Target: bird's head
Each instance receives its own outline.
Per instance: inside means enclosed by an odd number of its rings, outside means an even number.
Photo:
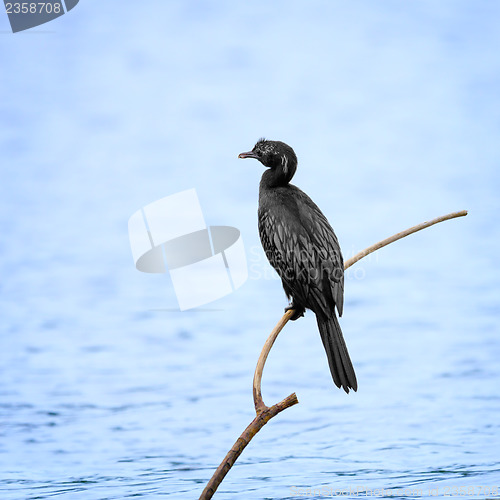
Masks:
[[[284,183],[288,183],[292,178],[295,173],[297,166],[297,158],[292,148],[286,144],[280,141],[272,141],[261,138],[255,145],[251,151],[239,154],[239,158],[253,158],[258,160],[266,167],[270,168],[279,180]]]

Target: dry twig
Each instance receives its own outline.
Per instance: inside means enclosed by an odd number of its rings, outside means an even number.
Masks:
[[[253,393],[256,416],[241,435],[228,453],[215,472],[200,496],[200,500],[206,500],[211,499],[221,482],[244,449],[259,430],[272,418],[285,409],[298,403],[297,395],[293,393],[275,405],[268,407],[263,402],[261,391],[261,382],[264,366],[270,351],[278,335],[294,313],[294,310],[288,310],[283,316],[271,333],[265,343],[258,360],[253,381]],[[417,225],[383,240],[369,247],[346,261],[344,265],[344,271],[364,257],[385,246],[409,235],[443,221],[467,215],[467,211],[463,211],[451,213]]]

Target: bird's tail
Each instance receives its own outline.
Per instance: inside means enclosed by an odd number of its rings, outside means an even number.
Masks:
[[[327,356],[330,369],[336,387],[343,388],[347,394],[350,389],[357,390],[357,382],[354,370],[343,336],[341,329],[335,314],[333,314],[327,318],[317,315],[317,321],[322,340]]]

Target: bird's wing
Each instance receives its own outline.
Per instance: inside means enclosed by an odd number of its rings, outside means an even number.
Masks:
[[[263,247],[270,262],[282,279],[286,292],[316,312],[320,311],[329,316],[334,306],[342,316],[344,279],[342,254],[336,236],[326,218],[308,196],[300,190],[300,197],[304,200],[291,209],[284,206],[282,210],[270,212],[265,210],[259,212],[259,230]]]
[[[323,274],[323,278],[319,284],[322,287],[329,286],[333,301],[336,306],[340,316],[342,316],[343,308],[344,282],[344,267],[342,254],[338,240],[329,222],[321,211],[308,196],[304,194],[307,200],[307,202],[300,205],[300,216],[302,225],[308,229],[308,235],[310,239],[310,244],[316,251],[316,259],[314,264],[322,269]]]

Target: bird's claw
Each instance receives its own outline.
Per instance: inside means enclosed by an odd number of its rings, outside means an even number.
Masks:
[[[289,311],[289,310],[293,310],[295,311],[293,315],[289,320],[294,321],[304,316],[305,312],[305,309],[306,308],[292,304],[291,305],[285,308],[285,313]]]

